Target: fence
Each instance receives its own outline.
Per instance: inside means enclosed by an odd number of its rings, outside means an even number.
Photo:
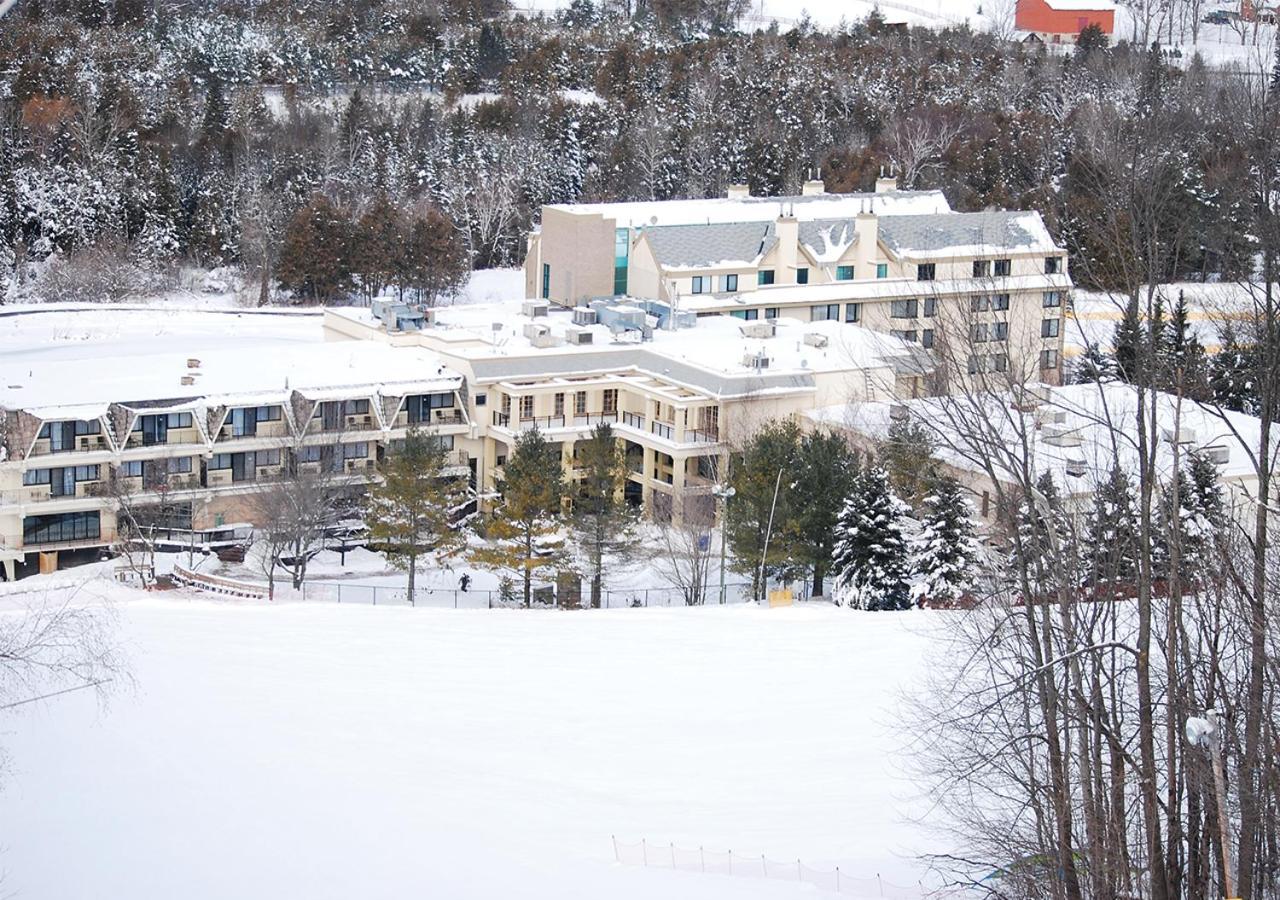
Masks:
[[[290,596],[306,601],[375,605],[465,609],[486,609],[522,606],[521,587],[516,586],[514,600],[504,598],[501,592],[494,590],[417,587],[412,605],[409,601],[407,588],[342,582],[305,582],[299,592]],[[620,590],[603,590],[601,608],[679,607],[687,605],[684,594],[677,588],[639,588]],[[751,584],[747,582],[726,584],[726,603],[743,603],[751,600]],[[535,589],[533,606],[547,608],[555,605],[554,593],[545,588]],[[703,600],[703,605],[719,604],[719,585],[709,585]],[[584,606],[590,603],[589,587],[584,586],[581,602]]]
[[[908,887],[885,881],[877,874],[874,878],[854,877],[841,871],[838,866],[833,869],[818,869],[807,866],[800,860],[786,861],[771,859],[765,856],[678,846],[673,843],[655,844],[642,840],[638,843],[624,843],[613,837],[615,861],[621,864],[680,871],[806,883],[823,890],[860,898],[886,898],[890,900],[916,900],[938,896],[938,892],[927,889],[921,883]]]
[[[267,585],[236,580],[193,571],[179,565],[173,567],[172,578],[176,583],[198,589],[235,597],[250,599],[266,599],[268,594]]]

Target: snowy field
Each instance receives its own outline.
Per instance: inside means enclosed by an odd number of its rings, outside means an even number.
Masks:
[[[909,813],[925,808],[896,763],[907,738],[895,721],[899,695],[921,679],[929,630],[946,623],[945,613],[858,613],[821,605],[771,611],[750,606],[581,612],[451,611],[306,604],[269,606],[211,602],[173,594],[123,603],[120,616],[138,687],[100,711],[88,695],[71,695],[3,717],[0,728],[12,765],[0,796],[3,889],[23,898],[471,898],[806,898],[835,895],[804,884],[617,865],[611,839],[735,851],[739,859],[761,854],[845,873],[845,896],[878,896],[874,878],[906,886],[927,875],[916,857],[938,847]],[[117,599],[141,596],[115,587]],[[866,892],[847,892],[858,877]]]

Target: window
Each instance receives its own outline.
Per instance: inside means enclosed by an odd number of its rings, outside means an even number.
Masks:
[[[757,283],[761,286],[773,285],[775,282],[775,271],[770,269],[763,269],[758,271],[757,276]]]
[[[891,318],[916,318],[918,315],[918,301],[914,299],[908,300],[896,300],[891,302]]]
[[[368,442],[357,442],[342,445],[342,455],[344,459],[353,459],[366,458],[368,455]]]
[[[520,396],[519,404],[520,418],[524,420],[533,419],[534,403],[534,399],[532,395]]]
[[[1007,340],[1008,332],[1008,322],[995,322],[992,328],[992,341],[1003,341]]]
[[[991,361],[995,372],[1008,372],[1008,356],[1004,353],[991,355]]]
[[[281,454],[279,449],[273,449],[269,450],[260,450],[256,452],[256,466],[272,466],[279,465],[281,460]]]
[[[1046,257],[1044,270],[1046,274],[1058,274],[1060,270],[1060,261],[1058,257]]]
[[[127,461],[120,465],[118,471],[122,477],[141,477],[143,473],[143,461]]]
[[[720,290],[724,292],[737,292],[738,288],[738,274],[728,274],[721,276]]]
[[[917,266],[917,281],[932,281],[936,279],[936,264],[932,263],[922,264]]]
[[[838,321],[840,316],[840,304],[826,304],[816,305],[811,307],[811,321],[823,321],[834,320]]]
[[[171,429],[189,428],[193,426],[192,414],[188,412],[170,413],[167,417],[167,427]]]
[[[23,521],[23,539],[25,544],[35,544],[90,540],[97,540],[100,536],[100,513],[96,511],[25,517]]]
[[[970,355],[968,362],[968,371],[970,375],[975,375],[985,371],[985,367],[986,357],[975,355]]]
[[[997,294],[992,297],[992,309],[999,311],[1008,311],[1010,304],[1010,295],[1006,293],[1004,294]]]
[[[615,296],[621,296],[626,294],[628,285],[629,242],[629,230],[625,228],[615,229],[615,248],[613,292]]]
[[[343,411],[345,415],[364,415],[369,413],[369,401],[366,399],[357,399],[355,400],[346,400],[343,406]],[[277,414],[276,418],[280,418]]]
[[[971,340],[975,343],[983,343],[988,341],[989,328],[986,323],[972,325],[971,332]]]
[[[227,454],[226,453],[213,455],[208,465],[209,470],[219,470],[232,468],[232,454]]]
[[[618,406],[618,389],[605,389],[603,392],[603,412],[606,414],[613,414],[617,412]]]
[[[319,462],[322,457],[322,448],[319,446],[304,446],[297,451],[296,457],[299,462]],[[403,442],[400,442],[402,448]]]
[[[927,349],[933,348],[934,344],[934,337],[935,333],[933,329],[924,329],[921,334],[921,342],[923,347]]]
[[[1058,350],[1042,350],[1040,365],[1041,369],[1050,370],[1058,368]]]
[[[845,305],[845,323],[856,323],[860,321],[861,317],[861,303],[849,303]]]
[[[796,283],[800,285],[805,285],[809,283],[809,269],[806,267],[801,267],[796,269]]]
[[[1051,319],[1046,319],[1042,320],[1042,327],[1041,334],[1042,338],[1055,338],[1059,336],[1060,330],[1060,319],[1055,318]]]
[[[74,427],[74,431],[77,436],[100,434],[101,429],[100,422],[96,420],[90,421],[76,421]]]
[[[1042,306],[1045,308],[1060,308],[1062,304],[1062,296],[1061,292],[1055,291],[1043,292],[1042,299]]]
[[[487,395],[482,393],[475,395],[475,405],[478,407],[482,406],[486,406],[487,402]]]
[[[937,308],[937,298],[926,298],[923,302],[923,317],[935,317]]]
[[[1007,259],[999,259],[994,261],[994,275],[998,277],[1008,277],[1011,273],[1011,260]]]
[[[710,276],[693,276],[691,290],[693,294],[698,294],[709,293],[711,289],[711,280]]]
[[[876,275],[877,279],[883,279],[888,277],[888,265],[885,263],[880,263],[876,265]]]
[[[587,391],[577,391],[575,394],[575,415],[586,415],[587,411]]]
[[[754,321],[759,319],[759,310],[755,308],[750,309],[734,310],[730,312],[730,316],[748,321]]]
[[[551,276],[551,268],[549,264],[544,263],[542,267],[541,299],[549,299],[550,284]]]
[[[563,417],[565,413],[565,394],[562,392],[557,392],[554,396],[554,408],[553,415],[556,417]]]
[[[982,295],[972,295],[970,304],[971,312],[980,312],[989,311],[991,304],[991,297]]]
[[[51,483],[51,469],[34,469],[23,472],[23,483],[26,487]]]
[[[854,266],[850,265],[841,265],[836,267],[836,280],[841,281],[848,281],[854,279]]]
[[[989,260],[974,260],[972,264],[972,278],[984,278],[989,276],[991,265]]]
[[[890,331],[891,336],[909,342],[917,342],[918,338],[916,330],[895,330]]]
[[[780,308],[776,307],[765,307],[765,319],[776,319],[780,317]]]

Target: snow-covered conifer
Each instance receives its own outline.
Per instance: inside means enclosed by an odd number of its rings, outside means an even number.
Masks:
[[[960,484],[951,477],[938,478],[933,490],[924,500],[925,513],[921,525],[921,530],[914,540],[914,570],[921,577],[912,590],[919,601],[945,606],[958,602],[972,586],[980,556],[981,548],[976,538],[971,506]]]
[[[875,610],[907,609],[910,605],[909,587],[910,547],[906,532],[907,506],[893,493],[887,472],[877,465],[866,470],[859,476],[839,518],[833,562],[841,602],[854,607]]]

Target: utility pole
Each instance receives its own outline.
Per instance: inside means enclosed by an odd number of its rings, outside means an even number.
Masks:
[[[723,606],[726,602],[726,578],[725,574],[726,564],[727,530],[727,515],[728,501],[737,493],[733,487],[717,483],[712,490],[713,494],[721,501],[720,527],[721,537],[719,583],[719,603]]]
[[[765,578],[765,568],[768,548],[770,541],[776,505],[783,470],[781,466],[776,480],[762,554],[760,566],[759,581],[763,595],[762,599],[767,598],[767,584]]]

